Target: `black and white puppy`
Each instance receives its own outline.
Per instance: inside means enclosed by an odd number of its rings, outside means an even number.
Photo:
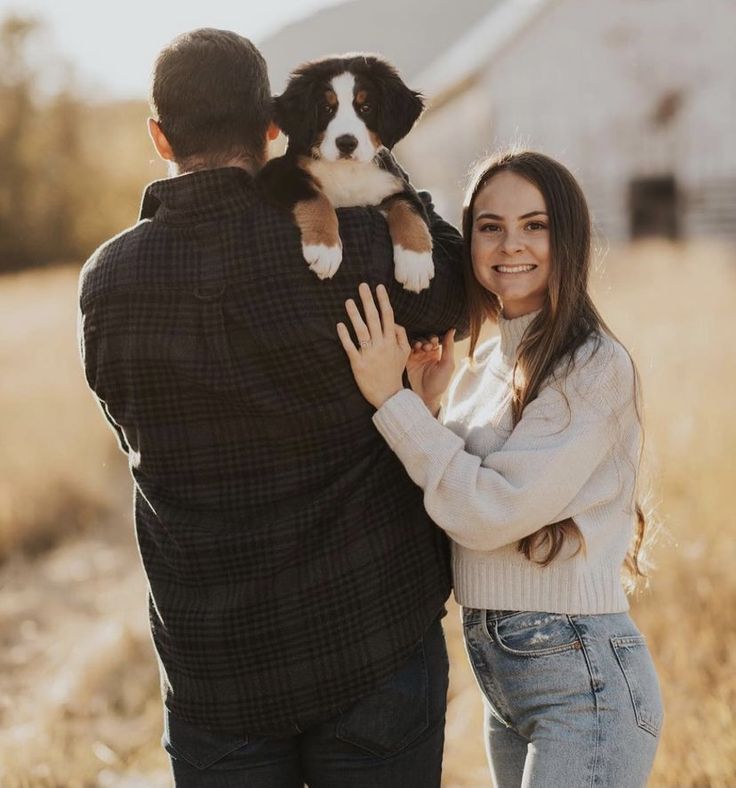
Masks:
[[[267,162],[258,177],[265,195],[283,209],[291,212],[301,232],[303,254],[311,269],[321,278],[331,278],[343,259],[335,207],[378,205],[386,217],[394,249],[395,278],[407,289],[418,292],[427,287],[434,274],[432,242],[421,201],[395,169],[387,164],[391,159],[386,152],[408,133],[423,110],[422,96],[407,87],[390,64],[374,55],[346,55],[306,63],[293,71],[284,93],[274,98],[274,121],[289,138],[285,155]]]

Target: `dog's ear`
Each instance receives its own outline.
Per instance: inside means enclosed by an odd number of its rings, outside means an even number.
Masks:
[[[302,104],[300,97],[296,91],[290,90],[290,86],[280,95],[273,96],[272,101],[272,116],[274,121],[287,137],[291,137],[297,121],[300,116],[300,108]]]
[[[302,73],[296,70],[292,75],[284,92],[280,95],[274,96],[272,100],[272,116],[274,121],[289,139],[289,145],[299,148],[309,144],[314,132],[314,124],[316,120],[316,112],[314,98],[314,85],[312,80]]]
[[[393,67],[379,58],[369,57],[367,61],[371,78],[378,87],[380,92],[380,115],[381,119],[379,132],[383,144],[390,149],[409,132],[421,114],[424,108],[424,102],[421,94],[408,88]]]

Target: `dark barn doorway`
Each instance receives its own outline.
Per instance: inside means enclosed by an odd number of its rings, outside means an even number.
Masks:
[[[629,204],[630,230],[632,239],[655,236],[677,239],[680,232],[677,185],[674,176],[639,178],[630,181],[628,198]]]

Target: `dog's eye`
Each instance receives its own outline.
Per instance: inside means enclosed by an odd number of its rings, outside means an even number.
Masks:
[[[360,106],[359,111],[362,114],[368,114],[371,110],[372,109],[370,104],[366,103],[364,103],[364,104]]]
[[[326,104],[324,105],[323,106],[323,110],[326,114],[330,115],[334,113],[335,109],[334,105]]]

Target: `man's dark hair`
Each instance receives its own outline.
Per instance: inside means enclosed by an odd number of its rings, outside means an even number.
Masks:
[[[205,28],[181,34],[161,51],[155,63],[151,93],[151,107],[155,117],[173,150],[177,163],[185,168],[222,166],[227,161],[236,158],[252,159],[260,164],[264,150],[264,141],[271,115],[271,96],[266,64],[260,52],[249,40],[231,31]]]

